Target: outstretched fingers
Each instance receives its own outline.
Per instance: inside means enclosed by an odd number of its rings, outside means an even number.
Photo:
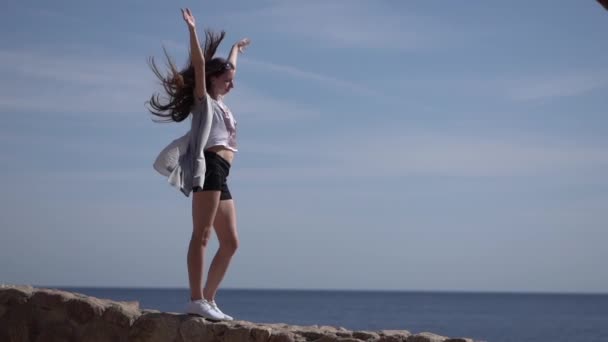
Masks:
[[[237,43],[238,48],[240,53],[243,53],[245,49],[251,42],[252,41],[248,38],[245,38],[241,40]]]
[[[183,7],[181,10],[184,21],[190,26],[193,27],[195,26],[195,19],[190,9],[188,8],[183,9]]]

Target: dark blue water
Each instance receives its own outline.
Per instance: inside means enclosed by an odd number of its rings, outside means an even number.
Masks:
[[[542,294],[462,293],[424,292],[324,291],[266,290],[248,290],[222,289],[216,298],[223,311],[239,319],[263,323],[284,323],[302,325],[325,325],[340,326],[353,330],[403,329],[414,333],[426,331],[452,337],[467,337],[490,342],[584,342],[608,342],[608,295]],[[142,308],[181,313],[189,294],[187,289],[124,289],[102,288],[63,288],[69,291],[77,292],[97,297],[123,301],[139,301]]]

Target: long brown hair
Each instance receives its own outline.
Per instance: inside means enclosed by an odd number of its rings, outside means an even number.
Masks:
[[[148,109],[154,116],[159,117],[153,121],[162,122],[180,122],[189,116],[194,100],[195,76],[194,68],[190,57],[187,67],[179,71],[164,47],[163,48],[169,70],[166,76],[160,71],[155,62],[154,57],[149,57],[148,64],[160,82],[164,90],[163,98],[157,93],[152,95],[149,101],[147,101]],[[205,30],[205,42],[203,47],[203,51],[205,62],[206,75],[205,76],[207,89],[210,89],[210,77],[215,76],[225,70],[219,66],[229,63],[224,59],[218,57],[214,58],[217,49],[225,36],[225,30],[218,33],[209,30]]]

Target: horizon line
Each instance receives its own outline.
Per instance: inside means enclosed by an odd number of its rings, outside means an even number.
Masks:
[[[592,295],[608,296],[608,291],[562,291],[540,290],[459,290],[435,289],[391,289],[369,288],[362,289],[354,288],[307,288],[285,287],[281,288],[265,287],[224,287],[219,290],[235,291],[270,291],[293,292],[348,292],[387,293],[424,293],[447,294],[491,294],[514,295]],[[19,284],[22,285],[31,286],[35,288],[60,289],[70,290],[75,289],[99,289],[122,290],[188,290],[188,287],[170,286],[118,286],[70,285],[39,285]],[[1,284],[5,286],[10,284]]]

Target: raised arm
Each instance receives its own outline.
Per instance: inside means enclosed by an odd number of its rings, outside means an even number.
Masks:
[[[229,61],[234,67],[236,71],[237,63],[237,58],[239,53],[243,53],[246,48],[250,43],[250,41],[248,38],[244,38],[233,45],[231,50],[230,53],[228,61]]]
[[[195,19],[189,8],[181,9],[184,21],[187,23],[190,39],[190,44],[191,62],[195,71],[195,84],[194,95],[196,99],[200,100],[204,99],[206,93],[205,70],[205,62],[203,52],[201,49],[196,30],[196,24]]]

